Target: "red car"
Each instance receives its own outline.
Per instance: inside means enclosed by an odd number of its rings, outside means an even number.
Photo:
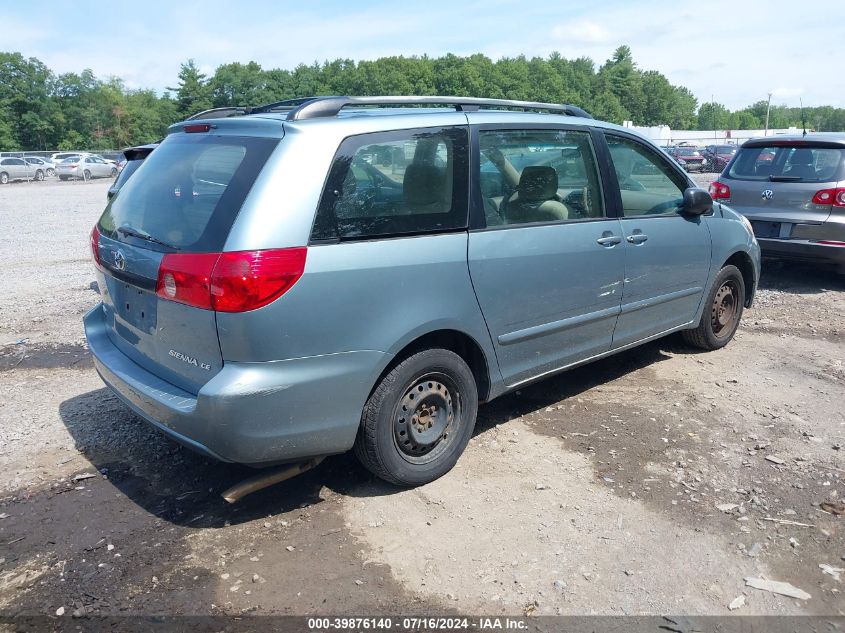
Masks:
[[[697,148],[692,146],[676,146],[668,149],[668,153],[680,163],[688,171],[704,171],[706,164],[705,158]]]

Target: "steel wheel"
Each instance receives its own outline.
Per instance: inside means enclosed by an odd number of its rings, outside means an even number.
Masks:
[[[398,485],[413,486],[428,483],[447,473],[455,464],[469,441],[474,428],[478,403],[477,380],[464,359],[453,351],[439,348],[429,348],[408,356],[381,378],[364,407],[360,426],[354,446],[356,455],[364,466],[382,479]]]
[[[412,463],[423,464],[435,460],[443,452],[448,449],[450,434],[457,431],[456,425],[462,420],[460,396],[447,376],[437,373],[423,376],[414,382],[397,405],[394,418],[394,441],[403,458]]]
[[[713,334],[718,338],[723,338],[734,331],[734,326],[739,314],[740,298],[739,300],[740,292],[735,280],[729,279],[724,282],[716,292],[711,309],[711,323]]]

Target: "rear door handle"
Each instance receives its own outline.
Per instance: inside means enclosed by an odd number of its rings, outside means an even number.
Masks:
[[[635,233],[626,237],[627,241],[632,244],[641,244],[648,240],[648,236],[642,233]]]
[[[621,237],[613,235],[607,234],[596,240],[599,245],[610,247],[621,243]]]

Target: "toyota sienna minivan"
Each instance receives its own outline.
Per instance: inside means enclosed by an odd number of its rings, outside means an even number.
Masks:
[[[259,466],[301,461],[354,449],[363,464],[381,478],[399,485],[419,485],[443,475],[454,465],[472,435],[478,404],[562,371],[679,331],[690,344],[713,351],[729,343],[757,288],[761,255],[747,220],[700,189],[654,144],[627,129],[597,121],[574,106],[452,97],[323,97],[252,108],[240,117],[192,120],[171,126],[168,135],[111,200],[90,235],[102,302],[84,317],[85,331],[100,376],[129,408],[175,440],[216,459]]]

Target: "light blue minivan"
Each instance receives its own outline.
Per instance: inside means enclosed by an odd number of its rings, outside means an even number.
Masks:
[[[706,349],[719,349],[733,337],[744,308],[751,305],[759,277],[760,252],[747,220],[699,189],[659,148],[629,130],[598,121],[574,106],[454,97],[321,97],[246,109],[177,124],[107,205],[90,238],[103,302],[85,316],[85,332],[101,378],[133,411],[179,442],[219,460],[265,466],[355,450],[364,465],[381,478],[399,485],[419,485],[443,475],[454,465],[472,435],[478,404],[553,374],[681,330],[688,343]]]

